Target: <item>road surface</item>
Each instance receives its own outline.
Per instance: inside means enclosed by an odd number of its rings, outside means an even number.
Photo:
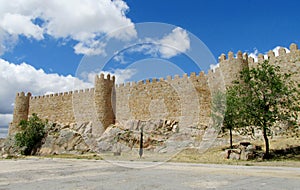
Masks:
[[[300,168],[272,167],[239,166],[219,165],[171,163],[159,163],[155,166],[149,162],[117,162],[111,163],[106,161],[88,160],[64,159],[42,159],[33,158],[21,160],[0,160],[0,189],[8,190],[13,189],[31,190],[36,189],[53,189],[88,190],[92,189],[99,190],[115,190],[119,189],[142,190],[151,190],[155,189],[168,190],[198,189],[247,190],[247,189],[280,190],[286,189],[293,190],[300,190]]]

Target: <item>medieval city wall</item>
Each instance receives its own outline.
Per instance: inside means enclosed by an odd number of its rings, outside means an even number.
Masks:
[[[62,123],[83,122],[91,121],[102,125],[102,131],[110,124],[117,122],[122,122],[130,120],[143,120],[158,119],[177,120],[184,126],[209,126],[211,110],[210,106],[212,93],[217,90],[225,90],[225,87],[230,85],[232,81],[237,79],[240,72],[243,68],[250,67],[254,67],[266,58],[273,64],[280,66],[283,72],[291,73],[295,73],[292,77],[295,81],[299,81],[300,77],[300,51],[296,44],[291,44],[289,54],[283,48],[279,50],[279,56],[275,56],[272,50],[265,56],[259,53],[257,63],[254,59],[239,51],[235,57],[233,52],[229,52],[227,56],[223,53],[219,58],[219,67],[213,70],[208,71],[208,75],[203,72],[198,74],[192,73],[189,75],[177,76],[158,79],[151,79],[123,84],[114,85],[115,78],[109,75],[105,78],[103,74],[96,76],[95,83],[95,88],[71,92],[58,93],[50,95],[31,97],[31,94],[19,93],[16,95],[14,114],[12,125],[16,125],[20,120],[25,119],[33,113],[36,113],[42,118],[50,121]]]
[[[37,112],[38,116],[44,119],[48,119],[50,121],[59,121],[64,123],[67,122],[73,122],[74,120],[74,116],[72,106],[72,93],[64,92],[66,93],[59,93],[48,95],[31,97],[30,100],[29,105],[29,115],[30,115]]]
[[[184,122],[189,121],[190,125],[207,125],[207,117],[209,117],[208,109],[209,111],[210,93],[207,83],[207,79],[203,72],[198,75],[195,73],[191,73],[190,76],[186,74],[180,77],[178,75],[173,78],[169,75],[165,80],[164,78],[147,80],[117,85],[115,89],[116,93],[116,106],[115,113],[117,122],[122,122],[128,120],[148,120],[152,119],[156,120],[160,119],[175,120]]]

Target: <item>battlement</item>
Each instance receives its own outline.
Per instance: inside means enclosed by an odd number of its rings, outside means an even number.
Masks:
[[[275,64],[273,63],[279,60],[283,60],[287,63],[289,62],[293,62],[298,59],[300,58],[300,50],[298,49],[298,45],[294,43],[292,43],[291,45],[290,43],[289,49],[287,49],[282,47],[278,50],[278,54],[277,56],[273,50],[269,50],[266,55],[259,53],[256,60],[253,59],[255,58],[249,57],[249,61],[248,59],[250,65],[254,65],[254,66],[259,63],[261,63],[265,60],[269,60],[271,64]]]
[[[104,81],[110,81],[115,82],[115,76],[110,77],[112,76],[109,74],[106,75],[106,78],[105,76],[102,72],[100,75],[96,75],[95,77],[95,81],[99,81],[97,80]]]
[[[30,92],[29,95],[30,93],[30,98],[31,100],[36,99],[48,98],[55,97],[62,97],[75,95],[79,94],[83,94],[83,95],[85,94],[94,93],[94,88],[86,88],[88,89],[73,90],[75,91],[62,92],[51,94],[42,95],[36,96],[31,96]]]
[[[198,75],[194,72],[191,72],[190,75],[186,74],[186,73],[181,76],[178,75],[170,76],[169,75],[164,78],[158,78],[160,79],[155,78],[147,79],[136,82],[135,81],[131,82],[122,83],[118,84],[115,85],[116,89],[128,89],[134,87],[139,87],[143,86],[143,87],[148,85],[166,83],[172,83],[177,82],[177,84],[184,83],[185,83],[189,80],[192,80],[200,82],[200,81],[205,82],[206,80],[206,76],[204,72],[202,70]]]
[[[251,68],[267,59],[272,64],[281,66],[282,71],[286,73],[296,73],[292,79],[299,82],[300,76],[299,68],[300,62],[300,51],[297,44],[292,43],[288,49],[280,48],[276,53],[272,50],[265,54],[259,54],[256,59],[241,51],[235,53],[230,51],[226,54],[221,54],[218,60],[218,67],[209,70],[207,74],[202,71],[198,73],[193,72],[189,74],[167,76],[164,78],[151,78],[139,81],[135,81],[118,84],[115,84],[115,76],[107,75],[103,73],[95,76],[95,84],[94,88],[76,90],[67,92],[61,92],[38,96],[33,96],[29,93],[20,92],[16,94],[13,122],[15,126],[22,120],[27,119],[32,113],[36,113],[42,118],[50,121],[68,123],[80,121],[83,122],[96,122],[99,130],[103,132],[109,125],[117,121],[138,120],[161,119],[180,120],[180,117],[186,117],[191,121],[205,125],[209,122],[211,94],[217,90],[225,90],[238,76],[244,68]],[[185,110],[181,105],[187,105]]]
[[[16,95],[16,96],[21,97],[31,97],[32,95],[29,91],[25,96],[25,93],[23,92],[18,92]]]

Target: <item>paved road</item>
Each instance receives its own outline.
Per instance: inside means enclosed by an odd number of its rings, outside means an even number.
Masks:
[[[95,189],[99,190],[104,189],[109,189],[113,190],[117,189],[144,190],[160,189],[164,190],[185,189],[217,189],[228,190],[238,189],[242,190],[246,189],[281,190],[285,189],[294,190],[300,190],[300,168],[268,167],[236,166],[193,164],[167,163],[160,163],[156,166],[149,162],[116,162],[121,166],[103,161],[56,159],[28,159],[24,160],[0,160],[0,189],[21,189],[25,190],[40,189],[85,189],[83,190]]]

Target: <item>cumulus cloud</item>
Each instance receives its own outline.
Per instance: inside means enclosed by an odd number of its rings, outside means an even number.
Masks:
[[[45,34],[49,35],[55,38],[63,38],[75,40],[79,43],[74,46],[75,53],[80,54],[94,55],[104,53],[103,49],[105,44],[101,44],[98,40],[105,35],[123,40],[128,40],[137,35],[133,24],[130,19],[126,17],[126,12],[130,9],[125,2],[121,0],[100,0],[84,0],[86,1],[78,0],[56,0],[46,1],[34,0],[26,1],[20,0],[14,1],[0,0],[1,9],[0,10],[0,53],[2,53],[8,49],[5,38],[15,38],[21,35],[38,40],[42,40]],[[126,27],[126,31],[122,30],[122,33],[118,33],[116,29]]]
[[[14,100],[16,93],[22,91],[26,92],[30,92],[34,95],[42,95],[47,93],[56,92],[61,92],[70,91],[74,89],[81,89],[93,87],[93,83],[85,83],[74,77],[70,75],[66,76],[55,74],[49,74],[45,73],[42,69],[37,69],[25,63],[19,65],[12,63],[10,63],[0,58],[0,98],[0,114],[11,114],[13,110],[13,106]]]
[[[128,50],[129,53],[141,52],[145,55],[150,55],[154,57],[156,57],[160,56],[167,59],[174,57],[180,54],[185,52],[190,49],[190,39],[188,35],[187,31],[179,27],[174,28],[172,31],[161,38],[160,39],[156,39],[150,38],[140,39],[138,43],[135,47],[130,47]],[[114,58],[115,61],[119,61],[122,63],[126,63],[125,56],[122,54],[117,54]]]
[[[174,29],[173,29],[171,33],[163,37],[159,42],[161,45],[161,46],[159,50],[163,58],[170,58],[180,53],[184,53],[186,51],[190,48],[190,40],[188,36],[188,34],[184,29],[178,27]]]

